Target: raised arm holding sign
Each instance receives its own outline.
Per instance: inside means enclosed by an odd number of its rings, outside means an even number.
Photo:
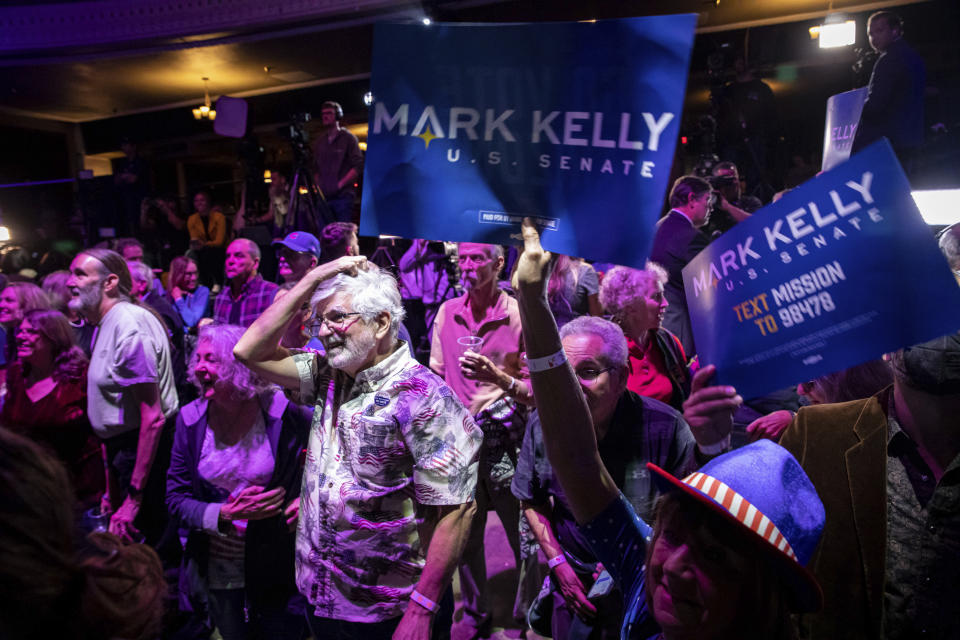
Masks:
[[[830,171],[802,185],[717,239],[684,269],[683,277],[700,359],[717,364],[719,382],[736,386],[745,399],[879,357],[883,353],[955,330],[960,312],[960,293],[932,235],[917,211],[909,186],[888,144],[883,140]]]
[[[532,216],[544,231],[547,245],[563,254],[643,267],[673,160],[696,20],[693,14],[572,23],[473,25],[376,25],[370,88],[377,102],[371,107],[360,233],[508,244],[518,239],[521,219]],[[601,227],[616,233],[595,233]]]

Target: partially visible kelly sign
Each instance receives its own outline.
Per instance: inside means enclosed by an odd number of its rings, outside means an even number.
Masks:
[[[700,362],[716,364],[718,384],[732,384],[747,399],[873,359],[886,352],[960,330],[960,291],[929,227],[923,221],[910,194],[910,187],[887,140],[881,140],[832,170],[800,186],[714,241],[682,270]]]
[[[848,159],[850,155],[853,142],[867,94],[867,87],[857,89],[834,95],[827,100],[823,156],[821,170],[826,171]]]
[[[375,101],[370,110],[360,230],[364,235],[386,234],[425,239],[517,243],[521,218],[531,216],[542,225],[544,246],[557,252],[624,264],[643,265],[662,206],[678,135],[696,16],[681,15],[578,23],[474,25],[412,25],[378,24],[375,28],[371,88]]]

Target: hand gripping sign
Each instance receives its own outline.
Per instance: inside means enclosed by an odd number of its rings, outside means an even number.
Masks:
[[[418,238],[515,244],[523,216],[531,216],[542,226],[544,246],[561,253],[643,267],[669,177],[679,127],[696,16],[683,15],[576,23],[472,25],[376,25],[371,82],[372,93],[360,232]]]
[[[749,398],[875,359],[884,353],[950,333],[960,328],[960,290],[911,196],[910,187],[887,140],[880,141],[826,173],[812,179],[718,238],[682,270],[700,362],[716,364],[718,384],[732,384],[744,398]]]

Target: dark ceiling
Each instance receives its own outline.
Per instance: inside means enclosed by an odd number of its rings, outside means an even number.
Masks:
[[[879,8],[895,6],[905,20],[907,38],[925,59],[928,73],[927,123],[943,123],[947,131],[960,131],[960,48],[956,44],[960,5],[956,0],[903,1],[819,0],[289,0],[271,3],[260,0],[92,0],[46,4],[0,0],[0,167],[0,184],[65,178],[96,159],[98,170],[118,155],[120,138],[131,135],[153,162],[156,187],[183,195],[200,183],[232,190],[238,159],[238,141],[215,135],[209,122],[193,120],[190,109],[203,101],[203,77],[209,77],[210,98],[226,95],[245,97],[250,108],[249,118],[270,165],[290,164],[290,146],[277,132],[296,113],[316,111],[321,101],[331,98],[344,104],[348,122],[362,138],[368,114],[361,98],[368,87],[373,23],[379,20],[418,20],[428,15],[437,22],[498,22],[597,19],[685,12],[699,13],[698,33],[692,57],[682,135],[691,137],[685,156],[696,157],[695,134],[699,117],[710,111],[708,58],[721,56],[725,79],[731,78],[733,58],[742,52],[775,93],[785,149],[816,164],[822,140],[825,100],[831,95],[866,83],[851,71],[858,47],[866,46],[866,16]],[[39,211],[61,212],[72,207],[71,184],[0,190],[4,221],[19,217],[27,230]],[[856,47],[822,50],[806,31],[821,22],[831,8],[858,20]],[[932,185],[959,185],[956,134],[950,133],[929,153],[939,172]]]
[[[729,79],[735,55],[744,53],[776,95],[786,147],[816,162],[822,140],[824,104],[828,96],[866,83],[850,70],[856,59],[855,47],[822,50],[809,36],[808,27],[821,23],[830,2],[807,0],[650,0],[646,1],[490,0],[403,2],[384,0],[290,0],[284,5],[302,10],[297,18],[243,24],[244,11],[261,11],[261,0],[100,0],[75,6],[190,7],[198,12],[195,23],[219,20],[214,31],[174,21],[186,35],[164,35],[160,24],[151,38],[95,38],[90,34],[60,33],[81,43],[45,46],[36,38],[31,49],[17,49],[8,29],[19,7],[0,9],[0,125],[39,128],[46,120],[51,128],[78,122],[83,154],[115,156],[121,137],[130,136],[147,147],[153,158],[189,158],[197,162],[230,163],[236,156],[235,142],[214,136],[209,122],[193,120],[190,109],[203,101],[203,77],[209,77],[211,99],[225,94],[247,98],[250,120],[260,141],[277,162],[285,162],[289,147],[276,132],[295,113],[315,111],[322,100],[333,99],[343,103],[348,119],[362,139],[368,114],[361,98],[368,87],[373,23],[378,20],[416,20],[428,15],[438,21],[501,22],[606,18],[659,13],[697,12],[700,16],[689,79],[682,134],[695,132],[698,118],[711,109],[707,58],[720,54]],[[857,47],[866,46],[866,17],[880,6],[895,6],[905,20],[907,37],[925,58],[928,68],[928,118],[960,131],[960,49],[956,45],[956,27],[960,22],[960,3],[950,0],[869,3],[835,0],[832,6],[858,21]]]
[[[851,12],[904,2],[875,2],[803,0],[666,0],[629,1],[569,0],[379,1],[298,0],[282,15],[274,8],[270,14],[250,0],[101,0],[94,2],[0,7],[0,114],[36,117],[68,122],[86,122],[136,113],[192,106],[203,100],[203,77],[208,77],[211,97],[223,94],[246,97],[364,79],[369,72],[373,21],[417,18],[429,14],[434,20],[493,22],[596,19],[665,13],[699,12],[701,39],[730,38],[736,29],[805,20],[813,24],[831,8]],[[809,40],[803,41],[803,27],[798,49],[775,51],[768,63],[797,62],[802,65],[830,59]],[[152,32],[143,22],[151,18],[159,24]],[[74,30],[64,28],[64,20],[77,22]],[[177,12],[190,17],[190,21],[172,19]],[[205,23],[218,29],[204,32]],[[160,25],[162,14],[169,26]]]

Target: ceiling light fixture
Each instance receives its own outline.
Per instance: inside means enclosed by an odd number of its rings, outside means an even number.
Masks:
[[[204,89],[205,96],[203,105],[192,109],[193,116],[197,120],[205,119],[214,120],[216,117],[216,111],[211,108],[211,102],[207,86],[209,78],[207,77],[203,77]]]
[[[823,24],[810,27],[809,32],[812,39],[819,39],[819,48],[832,48],[853,45],[856,40],[856,22],[852,20],[845,20],[841,15],[834,14],[828,15]]]
[[[933,190],[914,190],[911,194],[925,222],[929,225],[948,225],[958,222],[960,218],[956,211],[957,198],[960,197],[960,189],[937,189]]]

